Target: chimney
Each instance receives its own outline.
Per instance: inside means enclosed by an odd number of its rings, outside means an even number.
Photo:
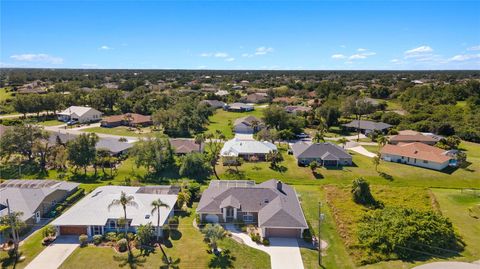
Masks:
[[[282,187],[282,182],[281,181],[277,181],[277,190],[280,190],[278,191],[283,192]]]

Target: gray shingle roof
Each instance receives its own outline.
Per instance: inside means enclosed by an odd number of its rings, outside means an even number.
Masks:
[[[362,120],[360,120],[360,129],[365,130],[383,130],[391,127],[393,126],[382,122],[377,122]],[[351,128],[358,128],[359,126],[359,122],[358,120],[354,120],[349,123],[345,124],[343,124],[343,126]]]
[[[351,159],[352,158],[350,154],[342,148],[334,144],[328,142],[326,143],[317,143],[311,144],[303,142],[297,142],[291,146],[293,153],[296,158],[319,158],[323,160]]]
[[[116,154],[124,151],[130,148],[134,145],[133,143],[123,142],[118,141],[118,139],[114,138],[100,137],[98,142],[96,146],[97,149],[105,149],[114,154]],[[57,140],[57,136],[60,139],[62,143],[66,143],[76,138],[78,136],[74,134],[68,134],[56,132],[50,134],[49,140],[50,144],[55,144]]]
[[[258,125],[263,124],[263,121],[254,116],[250,116],[252,115],[240,118],[239,118],[234,121],[234,125],[236,126],[240,124],[244,124],[248,126],[252,126],[254,121],[256,121]]]
[[[223,207],[228,206],[232,206],[238,208],[243,212],[258,212],[259,227],[279,227],[306,228],[308,227],[296,194],[295,190],[291,187],[274,179],[256,185],[246,184],[217,184],[216,181],[212,181],[209,187],[203,193],[196,212],[203,213],[220,214]],[[281,185],[281,190],[277,189],[277,184]]]

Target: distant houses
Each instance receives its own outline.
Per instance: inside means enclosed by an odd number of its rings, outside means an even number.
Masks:
[[[222,96],[226,96],[230,93],[228,91],[224,90],[218,90],[218,91],[214,93],[214,95],[222,97]]]
[[[239,118],[235,120],[234,125],[233,125],[235,133],[250,134],[252,134],[259,131],[260,130],[264,127],[264,122],[254,116],[247,116],[245,117]]]
[[[90,107],[74,106],[70,106],[70,107],[57,114],[58,118],[58,120],[66,122],[71,121],[75,121],[81,123],[87,123],[91,122],[100,121],[102,116],[101,112],[95,109]]]
[[[267,93],[251,93],[253,94],[249,94],[243,98],[243,102],[244,101],[248,103],[264,103],[268,101],[269,99],[269,97]]]
[[[215,109],[222,108],[226,106],[226,103],[223,102],[218,100],[204,100],[200,101],[200,104],[204,104]]]
[[[439,140],[439,139],[433,136],[428,135],[424,135],[420,133],[415,134],[401,135],[402,134],[392,136],[389,140],[389,143],[394,145],[402,143],[410,143],[417,142],[429,145],[435,145]]]
[[[255,106],[247,104],[243,103],[233,103],[225,106],[224,109],[231,112],[244,112],[253,111]]]
[[[241,223],[258,225],[261,237],[280,237],[301,238],[304,230],[309,229],[306,221],[295,190],[290,186],[278,180],[272,179],[257,185],[252,181],[239,180],[235,181],[231,180],[226,181],[212,180],[209,186],[203,193],[197,208],[197,212],[202,222],[225,223]]]
[[[101,127],[108,127],[108,128],[121,126],[138,127],[142,127],[149,126],[153,124],[151,116],[149,116],[133,113],[125,113],[127,114],[116,115],[105,117],[101,122]]]
[[[101,149],[108,151],[112,156],[117,156],[121,155],[125,153],[135,145],[133,143],[118,141],[120,140],[116,138],[104,137],[100,137],[96,146],[96,150]],[[65,144],[74,139],[79,135],[69,133],[51,132],[49,138],[49,145],[53,145],[58,142]]]
[[[297,114],[298,113],[305,113],[311,111],[312,109],[311,107],[299,106],[285,106],[285,108],[284,108],[287,113]]]
[[[389,144],[385,145],[380,151],[382,160],[394,162],[422,167],[437,170],[442,170],[449,166],[456,166],[456,160],[445,150],[419,142],[415,142],[411,143],[401,143],[397,145]]]
[[[222,158],[224,163],[235,163],[238,157],[242,158],[245,160],[250,161],[255,160],[262,161],[266,160],[267,154],[277,151],[277,147],[273,144],[269,142],[265,141],[247,140],[243,140],[235,138],[226,142],[221,150],[220,155]]]
[[[32,225],[40,222],[42,218],[47,218],[51,217],[49,214],[55,207],[71,194],[76,191],[80,184],[72,182],[51,180],[26,180],[20,179],[18,180],[7,180],[0,183],[0,216],[4,216],[8,215],[6,201],[9,201],[11,211],[16,212],[22,212],[23,214],[20,218],[28,224]]]
[[[353,165],[352,157],[346,150],[334,144],[330,143],[315,143],[297,142],[291,146],[293,155],[297,160],[298,165],[305,166],[309,164],[314,161],[319,165],[324,166],[334,166]]]
[[[129,232],[135,233],[140,225],[144,225],[151,223],[156,229],[157,217],[157,211],[152,211],[151,203],[156,200],[159,199],[169,207],[160,207],[160,226],[166,224],[173,215],[178,193],[178,188],[167,186],[148,186],[140,187],[118,186],[103,186],[94,190],[56,219],[50,224],[56,227],[59,235],[79,235],[84,234],[90,236],[99,235],[103,235],[109,232],[115,232],[124,231],[124,225],[121,223],[123,214],[123,210],[121,206],[113,207],[109,208],[109,204],[115,199],[119,199],[122,192],[125,192],[128,196],[132,196],[137,206],[128,206],[127,213],[127,217],[129,224]]]
[[[197,152],[203,152],[204,148],[204,144],[197,144],[194,139],[184,138],[170,138],[169,140],[175,154],[180,155],[182,155]]]
[[[377,122],[365,120],[354,120],[349,123],[341,125],[348,129],[356,130],[360,129],[361,132],[366,135],[371,133],[374,132],[386,133],[388,129],[389,129],[393,126],[392,125],[381,122]]]

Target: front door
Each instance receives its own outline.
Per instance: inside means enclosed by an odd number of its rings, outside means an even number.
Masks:
[[[234,217],[234,209],[230,207],[228,207],[226,208],[227,212],[226,210],[226,215],[227,221],[232,221]]]

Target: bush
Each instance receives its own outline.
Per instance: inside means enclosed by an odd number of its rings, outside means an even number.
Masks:
[[[94,235],[93,238],[93,242],[95,245],[99,245],[102,241],[103,240],[103,236],[101,235]]]
[[[117,243],[117,245],[118,251],[123,252],[125,252],[127,249],[127,245],[128,243],[126,239],[124,238],[122,239],[120,239]]]
[[[303,238],[305,242],[307,242],[311,243],[312,241],[312,235],[310,229],[305,229],[302,234],[302,238]]]
[[[79,242],[81,247],[83,247],[87,245],[88,241],[88,236],[84,234],[83,234],[79,236]]]
[[[117,240],[117,234],[114,232],[108,232],[105,237],[106,240],[112,242],[116,242]]]
[[[270,245],[270,243],[268,239],[267,238],[263,238],[262,243],[263,245],[268,246]]]
[[[177,228],[179,223],[179,219],[178,216],[174,216],[168,219],[168,225],[171,227],[169,228],[175,229]]]
[[[384,209],[372,211],[364,216],[358,227],[358,240],[364,246],[377,253],[382,254],[390,258],[413,259],[423,256],[427,253],[434,255],[440,255],[451,254],[451,251],[461,251],[463,246],[455,232],[452,224],[449,219],[438,214],[432,211],[420,211],[413,209],[394,207],[389,207]]]
[[[352,181],[351,192],[355,203],[364,205],[368,206],[371,205],[375,205],[377,204],[371,193],[370,189],[369,184],[367,181],[362,178],[359,178]]]
[[[51,225],[48,225],[44,228],[43,233],[44,237],[55,237],[57,232],[56,228],[55,227]]]
[[[250,233],[250,236],[252,240],[253,241],[257,243],[262,243],[262,242],[261,238],[259,234],[252,233],[251,235]]]
[[[247,226],[243,225],[242,227],[241,225],[241,231],[243,232],[247,232]]]
[[[170,226],[166,224],[162,226],[163,236],[164,240],[168,240],[170,236]]]

